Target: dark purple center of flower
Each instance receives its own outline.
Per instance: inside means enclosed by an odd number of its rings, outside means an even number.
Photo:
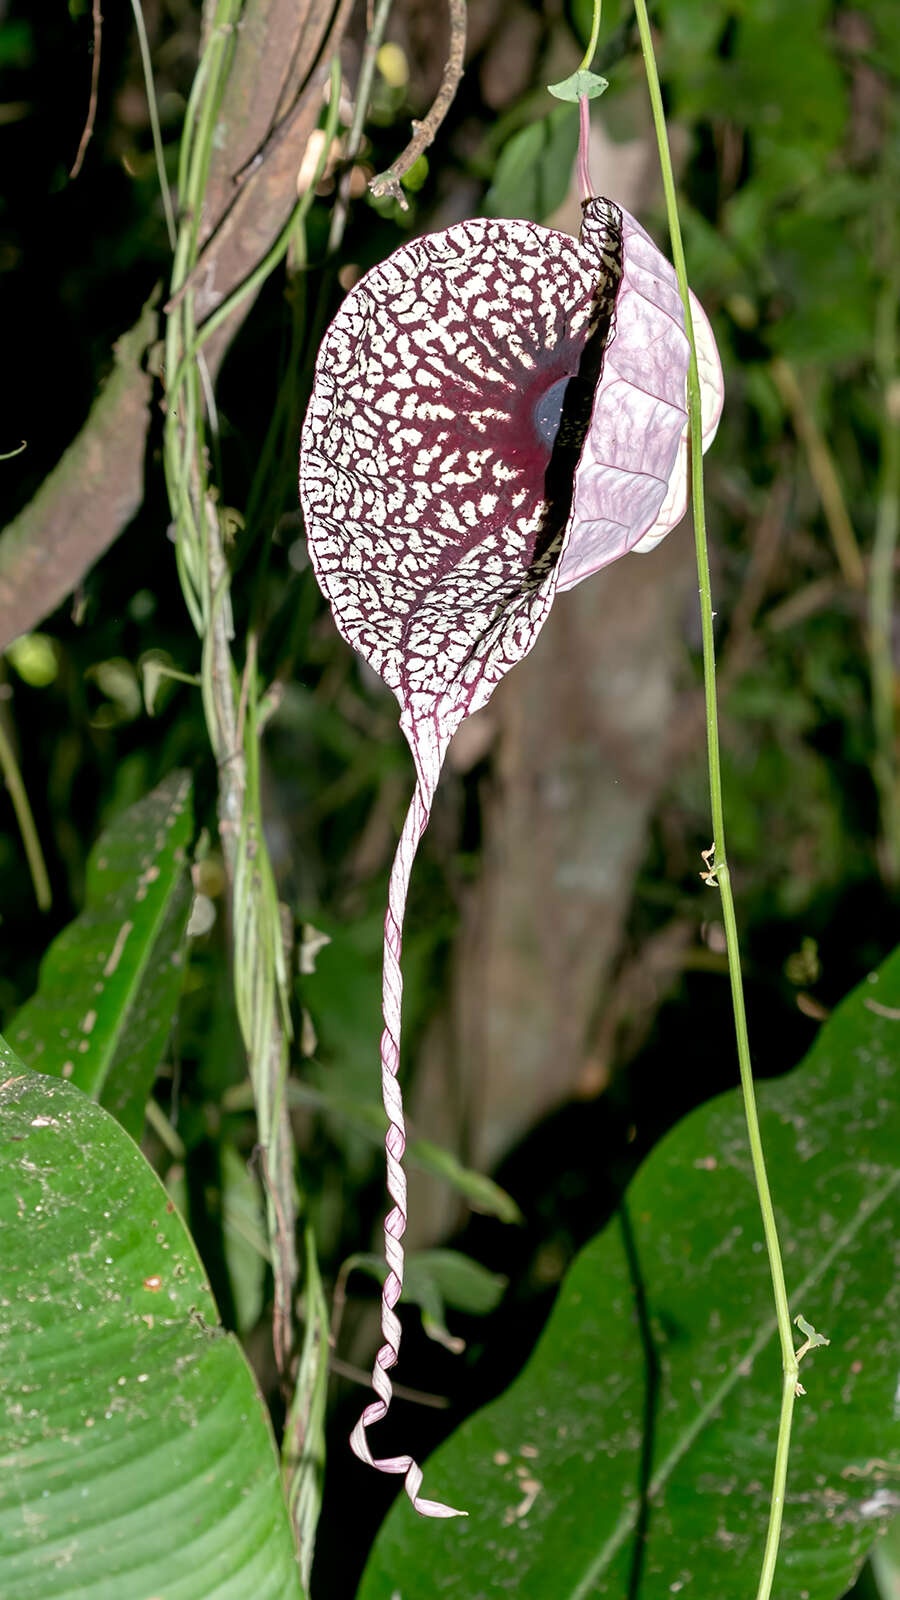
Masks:
[[[571,375],[566,375],[552,384],[539,399],[534,409],[534,422],[539,437],[546,446],[552,448],[561,424],[564,402]]]

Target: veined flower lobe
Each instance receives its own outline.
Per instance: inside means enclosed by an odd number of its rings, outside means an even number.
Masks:
[[[483,705],[506,670],[532,647],[558,588],[567,588],[633,548],[649,548],[680,518],[686,505],[687,341],[674,271],[637,222],[609,200],[587,202],[581,240],[526,222],[477,219],[411,242],[366,274],[347,296],[322,343],[301,445],[301,496],[314,568],[341,632],[396,692],[414,754],[422,740],[416,726],[429,719],[428,741],[444,746],[463,716]],[[704,446],[712,440],[721,407],[721,374],[709,326],[697,302],[693,305],[704,386]]]

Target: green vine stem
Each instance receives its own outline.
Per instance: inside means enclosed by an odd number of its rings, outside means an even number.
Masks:
[[[41,911],[49,910],[52,904],[52,892],[36,826],[27,793],[16,758],[12,743],[0,716],[0,772],[8,790],[22,838],[37,903]]]
[[[176,241],[176,227],[166,170],[158,108],[155,93],[149,92],[148,97],[148,109],[152,134],[155,162],[159,179],[161,196],[170,246],[174,252]],[[131,0],[136,32],[138,39],[145,84],[152,85],[152,69],[149,45],[140,0]],[[82,153],[80,149],[76,162],[77,166]],[[92,81],[92,95],[96,92]],[[75,176],[75,168],[69,176]],[[98,54],[95,47],[95,60]]]
[[[241,0],[219,0],[206,19],[203,48],[186,109],[178,166],[178,216],[174,223],[171,295],[165,318],[163,461],[175,535],[176,562],[183,595],[201,645],[200,687],[209,740],[217,764],[219,832],[228,883],[234,997],[255,1104],[274,1286],[273,1336],[277,1365],[287,1383],[294,1342],[293,1313],[297,1285],[295,1155],[284,1090],[291,1032],[289,967],[277,891],[263,833],[258,762],[259,685],[254,636],[248,638],[241,682],[234,663],[231,580],[219,507],[220,489],[210,474],[210,436],[215,434],[212,392],[199,347],[225,313],[222,307],[198,330],[192,276],[197,262],[201,216],[219,110],[241,16]],[[285,228],[257,268],[224,303],[227,311],[255,289],[287,251],[291,229],[312,201],[300,198]],[[148,100],[155,103],[148,55],[143,54]]]
[[[343,153],[344,169],[340,179],[328,237],[327,252],[330,257],[337,252],[343,239],[349,212],[350,184],[353,164],[360,150],[376,66],[376,60],[390,13],[392,0],[377,0],[362,52],[351,124],[347,134]]]
[[[782,1356],[783,1382],[770,1517],[756,1600],[770,1600],[780,1541],[791,1430],[798,1374],[782,1260],[759,1127],[747,1028],[736,918],[726,851],[717,711],[713,615],[703,487],[701,399],[688,284],[672,165],[646,0],[634,0],[659,155],[673,259],[684,309],[686,333],[690,342],[689,405],[693,517],[701,609],[708,762],[714,842],[710,882],[719,887],[726,941],[741,1083],[753,1167],[768,1254]]]
[[[892,643],[894,564],[900,530],[900,385],[897,368],[897,318],[900,301],[900,266],[894,248],[885,251],[888,263],[886,280],[880,293],[876,313],[875,363],[882,392],[881,469],[868,590],[869,646],[875,744],[874,774],[880,795],[885,877],[895,885],[900,879],[900,786],[897,772],[895,682]],[[896,229],[888,228],[889,245],[894,245]]]
[[[592,26],[590,38],[578,70],[586,72],[590,70],[597,48],[601,24],[602,12],[602,0],[594,0]]]

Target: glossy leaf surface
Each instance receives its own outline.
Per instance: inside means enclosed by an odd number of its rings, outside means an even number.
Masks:
[[[182,981],[182,949],[191,893],[186,854],[192,836],[191,779],[178,771],[115,820],[101,836],[88,860],[84,911],[54,940],[42,962],[37,992],[18,1013],[7,1031],[9,1042],[36,1070],[68,1079],[111,1111],[134,1138],[141,1137],[145,1107],[170,1032]]]
[[[0,1339],[4,1353],[2,1472],[0,1476],[0,1594],[24,1600],[300,1600],[302,1592],[267,1414],[239,1344],[223,1331],[198,1257],[174,1206],[143,1156],[115,1119],[68,1083],[30,1072],[2,1045],[0,1215],[4,1240],[0,1271]]]
[[[402,1503],[394,1506],[371,1556],[358,1600],[424,1600],[445,1594],[475,1600],[509,1590],[525,1600],[743,1595],[755,1593],[766,1521],[782,1377],[769,1280],[740,1100],[735,1090],[688,1115],[655,1149],[628,1189],[621,1214],[577,1257],[530,1363],[507,1393],[460,1428],[427,1464],[431,1484],[471,1514],[452,1529],[423,1528]],[[799,1069],[759,1088],[762,1123],[792,1302],[832,1343],[803,1360],[805,1396],[797,1400],[782,1548],[774,1591],[779,1600],[839,1600],[877,1530],[888,1521],[900,1457],[894,1413],[897,1376],[897,1150],[900,1145],[900,956],[899,951],[836,1011]]]

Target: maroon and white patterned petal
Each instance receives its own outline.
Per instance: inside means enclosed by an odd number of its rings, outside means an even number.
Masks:
[[[503,674],[532,647],[552,601],[555,567],[569,518],[573,477],[584,429],[578,430],[577,399],[565,386],[586,362],[599,368],[620,277],[619,209],[600,200],[592,205],[592,230],[586,242],[524,222],[472,221],[410,243],[364,276],[345,301],[323,341],[302,439],[301,493],[313,565],[341,632],[395,692],[420,773],[436,773],[452,733],[468,713],[484,704]]]
[[[581,240],[524,222],[476,220],[412,242],[366,274],[345,300],[322,343],[302,438],[300,491],[313,566],[340,631],[394,691],[416,766],[417,784],[392,866],[385,929],[381,1058],[389,1193],[394,1205],[385,1222],[386,1279],[382,1299],[383,1342],[372,1374],[377,1398],[365,1408],[350,1441],[358,1457],[382,1471],[401,1474],[416,1510],[433,1517],[461,1514],[418,1495],[423,1473],[410,1456],[373,1457],[366,1430],[387,1415],[401,1331],[395,1308],[402,1291],[406,1218],[404,1106],[397,1081],[402,1003],[402,925],[411,869],[450,738],[465,716],[484,705],[504,674],[533,647],[556,593],[672,525],[684,463],[688,347],[674,272],[634,219],[607,200],[586,203]]]

